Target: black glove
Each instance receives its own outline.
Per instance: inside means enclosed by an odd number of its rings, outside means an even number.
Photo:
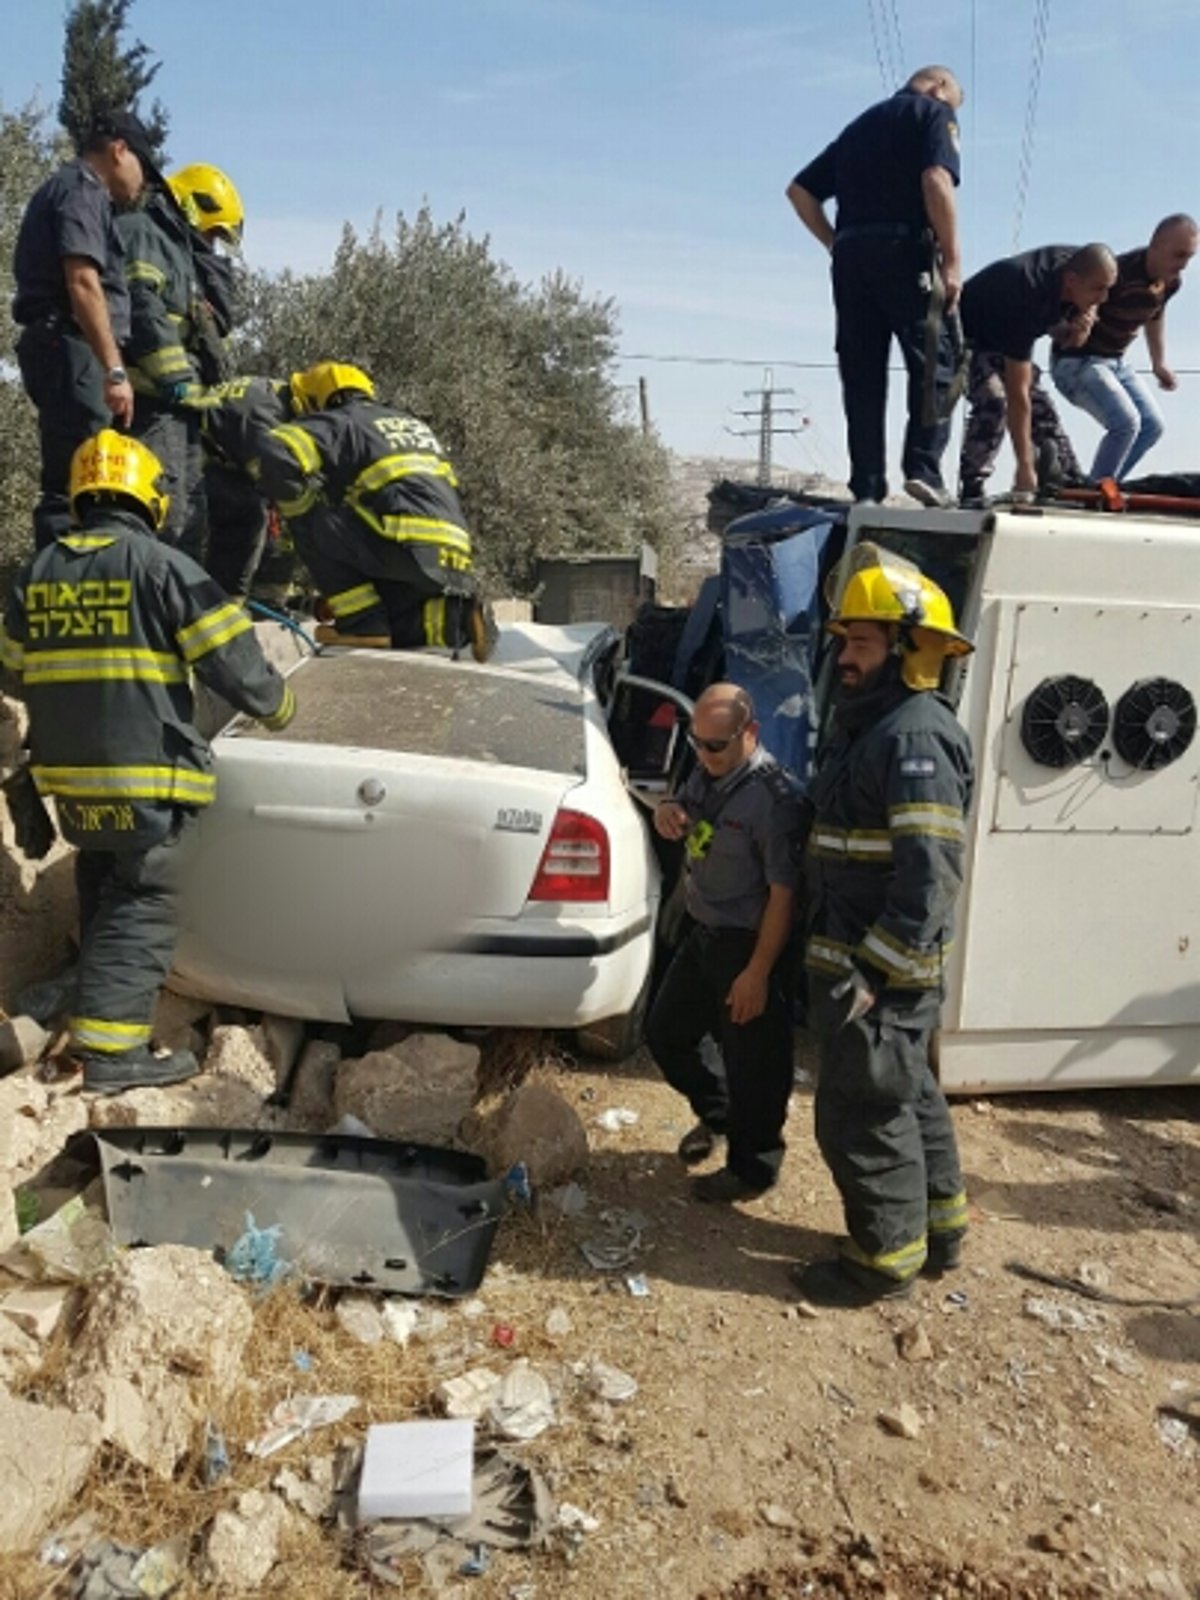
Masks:
[[[13,823],[15,844],[29,860],[42,860],[49,852],[56,837],[56,828],[36,786],[28,763],[22,762],[0,785],[6,799]]]

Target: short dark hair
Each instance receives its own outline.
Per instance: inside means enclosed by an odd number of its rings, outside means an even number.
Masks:
[[[1078,248],[1065,264],[1064,271],[1079,276],[1090,276],[1104,271],[1116,274],[1117,265],[1114,253],[1106,244],[1094,242]]]
[[[1156,242],[1161,236],[1176,229],[1186,229],[1193,233],[1200,233],[1200,226],[1195,219],[1188,214],[1179,212],[1172,214],[1164,218],[1155,226],[1151,238],[1151,243]]]

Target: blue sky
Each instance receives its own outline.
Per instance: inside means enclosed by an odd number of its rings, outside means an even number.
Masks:
[[[907,71],[929,59],[949,63],[964,81],[962,218],[968,272],[1012,250],[1018,163],[1030,72],[1035,0],[791,0],[434,0],[357,0],[356,5],[272,0],[139,0],[130,27],[164,63],[154,88],[170,109],[172,161],[211,160],[231,173],[247,202],[247,255],[256,266],[310,269],[327,264],[344,219],[366,228],[377,211],[411,213],[427,198],[439,218],[465,211],[472,231],[490,235],[495,253],[527,281],[559,267],[618,303],[624,353],[743,360],[747,366],[622,360],[620,381],[648,380],[651,412],[667,444],[686,453],[753,453],[724,431],[768,364],[812,425],[801,438],[777,441],[779,464],[844,474],[843,427],[835,372],[787,369],[786,361],[831,362],[833,331],[825,258],[797,223],[782,193],[789,178],[842,126]],[[1193,81],[1200,50],[1200,0],[1052,0],[1021,246],[1104,238],[1120,251],[1142,243],[1161,214],[1200,209],[1200,102]],[[10,109],[37,93],[52,107],[58,95],[63,7],[37,0],[6,31],[0,97]],[[1200,371],[1163,399],[1169,430],[1146,469],[1200,468]],[[1169,313],[1167,354],[1174,365],[1200,369],[1200,263]],[[1097,432],[1090,420],[1063,405],[1072,435],[1087,460]],[[901,424],[892,418],[893,479]]]

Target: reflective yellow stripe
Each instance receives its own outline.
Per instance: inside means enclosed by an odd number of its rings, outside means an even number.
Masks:
[[[19,642],[11,638],[0,623],[0,665],[14,673],[21,673],[23,669],[25,654],[24,646]]]
[[[814,970],[840,976],[853,967],[852,948],[847,944],[820,936],[813,936],[808,941],[805,954],[805,965]]]
[[[170,801],[193,804],[209,804],[215,796],[216,781],[214,775],[193,769],[164,766],[53,767],[35,764],[31,772],[40,791],[70,798],[89,799],[123,798],[133,800]]]
[[[889,808],[889,823],[892,833],[899,836],[921,835],[946,839],[956,842],[962,841],[965,836],[965,824],[961,810],[954,807],[920,803]]]
[[[95,549],[106,548],[115,542],[117,536],[107,535],[68,534],[59,537],[58,542],[73,550],[81,552]]]
[[[351,589],[326,596],[328,603],[335,616],[339,618],[352,616],[382,604],[381,597],[372,583],[366,583]]]
[[[422,453],[392,454],[382,458],[363,470],[355,479],[345,497],[353,504],[359,496],[373,492],[391,483],[409,476],[424,475],[442,478],[457,488],[457,479],[450,462],[434,454]]]
[[[148,261],[139,259],[130,261],[126,266],[125,275],[128,283],[142,282],[147,283],[156,289],[161,289],[166,284],[166,274],[154,264]]]
[[[890,860],[892,853],[891,835],[888,830],[847,830],[823,824],[814,828],[809,839],[808,852],[817,857],[878,861]]]
[[[141,358],[137,364],[142,371],[152,378],[172,377],[179,374],[190,374],[192,368],[182,345],[165,346]]]
[[[422,611],[424,635],[426,644],[432,646],[446,646],[445,624],[446,616],[446,604],[444,598],[425,600]]]
[[[135,1048],[140,1044],[148,1043],[152,1032],[152,1025],[148,1023],[122,1023],[94,1018],[71,1017],[68,1024],[75,1043],[90,1050],[114,1053],[119,1053]]]
[[[967,1226],[968,1220],[967,1197],[964,1190],[954,1196],[946,1199],[931,1199],[928,1204],[930,1232],[962,1231]]]
[[[857,1264],[900,1281],[904,1281],[919,1272],[927,1257],[927,1244],[925,1236],[895,1250],[871,1256],[852,1239],[846,1239],[841,1246],[841,1255]]]
[[[270,436],[277,439],[286,446],[306,474],[316,473],[320,469],[321,460],[318,448],[312,439],[302,428],[285,424],[271,431]]]
[[[466,530],[454,524],[439,519],[390,513],[380,517],[364,505],[356,505],[355,510],[380,536],[399,542],[422,543],[447,546],[469,555],[471,548],[470,535]]]
[[[294,716],[296,708],[296,700],[291,688],[285,683],[283,696],[275,712],[257,719],[266,728],[271,731],[278,731],[287,725]]]
[[[319,490],[315,484],[309,486],[299,495],[293,499],[278,501],[277,507],[281,515],[286,519],[294,519],[303,515],[312,508],[319,498]]]
[[[120,679],[167,683],[187,681],[187,673],[183,663],[172,654],[144,649],[100,648],[95,647],[30,652],[25,679],[30,684],[59,682]]]
[[[176,636],[185,658],[190,664],[239,634],[251,629],[252,625],[245,612],[237,604],[227,603],[214,608],[186,627],[177,631]]]
[[[907,946],[875,925],[865,933],[860,949],[867,960],[885,970],[890,977],[903,984],[926,986],[936,983],[942,969],[944,951],[948,946],[927,950]]]

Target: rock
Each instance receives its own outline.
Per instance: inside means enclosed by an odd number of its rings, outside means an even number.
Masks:
[[[911,1363],[928,1361],[934,1359],[934,1351],[928,1334],[923,1324],[915,1323],[900,1330],[896,1339],[898,1352],[902,1359]]]
[[[51,1338],[58,1327],[73,1291],[68,1285],[33,1285],[7,1293],[0,1301],[0,1312],[25,1333],[43,1344]]]
[[[262,1018],[259,1026],[264,1052],[273,1069],[277,1087],[283,1087],[303,1048],[305,1039],[305,1023],[300,1019],[266,1013]]]
[[[0,1255],[0,1267],[26,1280],[54,1283],[74,1283],[93,1276],[115,1259],[117,1249],[108,1223],[100,1208],[100,1194],[77,1194],[25,1232],[11,1248]],[[46,1191],[40,1191],[38,1200],[48,1201]],[[100,1180],[96,1180],[95,1189],[101,1190]]]
[[[544,1327],[547,1337],[557,1342],[568,1337],[573,1330],[573,1323],[568,1311],[563,1307],[557,1306],[552,1308],[546,1317]]]
[[[23,1073],[0,1080],[0,1128],[8,1133],[7,1166],[9,1180],[15,1187],[33,1177],[58,1156],[69,1139],[87,1127],[88,1107],[73,1085],[46,1085]],[[5,1137],[0,1133],[0,1147]]]
[[[335,1490],[334,1458],[331,1454],[313,1457],[305,1463],[305,1477],[286,1466],[275,1476],[272,1486],[280,1491],[286,1501],[305,1515],[319,1521],[329,1516],[333,1509]]]
[[[342,1329],[358,1342],[364,1345],[373,1345],[382,1341],[387,1330],[379,1308],[371,1296],[352,1294],[341,1297],[335,1309],[335,1318]]]
[[[774,1503],[765,1503],[758,1507],[760,1517],[767,1526],[782,1530],[795,1530],[798,1526],[797,1520],[786,1508]]]
[[[18,1244],[20,1232],[14,1191],[0,1172],[0,1254],[6,1253]]]
[[[42,1360],[42,1351],[36,1340],[7,1318],[0,1317],[0,1388],[10,1387],[28,1377]]]
[[[101,1419],[104,1437],[162,1478],[168,1478],[191,1445],[196,1427],[208,1407],[240,1381],[240,1359],[252,1326],[252,1313],[246,1296],[206,1252],[173,1244],[126,1253],[94,1281],[63,1385],[67,1403],[75,1410],[92,1412]]]
[[[1077,1332],[1094,1331],[1103,1327],[1109,1318],[1102,1312],[1053,1301],[1042,1296],[1026,1296],[1023,1305],[1023,1311],[1026,1316],[1057,1332]]]
[[[920,1436],[922,1429],[922,1421],[918,1412],[909,1403],[903,1403],[897,1409],[880,1411],[877,1415],[877,1420],[883,1429],[894,1436],[914,1440]]]
[[[1077,1517],[1072,1513],[1068,1513],[1060,1519],[1053,1529],[1034,1534],[1030,1542],[1033,1548],[1056,1554],[1072,1554],[1081,1550],[1085,1542],[1083,1529]]]
[[[359,1059],[343,1061],[337,1072],[334,1097],[335,1118],[351,1115],[367,1124],[379,1137],[437,1144],[453,1143],[474,1101],[480,1052],[476,1047],[460,1043],[442,1034],[416,1033],[385,1051],[373,1051]]]
[[[507,1369],[497,1394],[488,1410],[488,1415],[495,1430],[507,1439],[526,1441],[537,1436],[554,1422],[554,1401],[547,1380],[522,1357]]]
[[[250,1086],[262,1100],[274,1093],[277,1087],[275,1070],[268,1056],[264,1034],[259,1027],[249,1028],[236,1025],[214,1027],[210,1048],[203,1062],[204,1074],[234,1079]]]
[[[256,1589],[267,1577],[277,1562],[280,1537],[287,1521],[287,1508],[277,1496],[257,1490],[249,1490],[240,1497],[235,1510],[221,1510],[213,1520],[206,1546],[210,1587],[220,1593],[239,1594]]]
[[[494,1172],[505,1172],[518,1162],[525,1162],[533,1188],[540,1189],[565,1184],[574,1173],[587,1166],[589,1155],[587,1135],[578,1114],[552,1087],[532,1080],[520,1086],[480,1128],[480,1147]]]
[[[159,994],[153,1025],[153,1039],[158,1046],[172,1050],[185,1049],[191,1051],[202,1061],[208,1047],[207,1023],[212,1011],[212,1003],[188,998],[164,987]]]
[[[73,1500],[89,1471],[101,1441],[101,1428],[94,1417],[73,1415],[69,1410],[29,1403],[0,1392],[0,1479],[6,1487],[0,1501],[0,1552],[14,1552],[30,1547]]]
[[[291,1094],[286,1110],[287,1127],[300,1130],[321,1131],[329,1128],[336,1120],[334,1112],[334,1091],[341,1058],[338,1046],[330,1041],[312,1040],[305,1046],[292,1082]]]
[[[204,1074],[184,1083],[163,1088],[147,1087],[112,1096],[95,1098],[90,1107],[90,1121],[93,1128],[157,1126],[177,1127],[276,1128],[283,1123],[282,1113],[266,1104],[264,1097],[251,1084],[239,1078]]]
[[[481,1418],[499,1394],[502,1381],[501,1375],[489,1368],[479,1367],[445,1380],[438,1387],[436,1395],[444,1414],[449,1418],[466,1419]]]
[[[25,1015],[0,1019],[0,1074],[8,1073],[33,1064],[38,1061],[50,1038],[49,1033],[32,1018]]]

